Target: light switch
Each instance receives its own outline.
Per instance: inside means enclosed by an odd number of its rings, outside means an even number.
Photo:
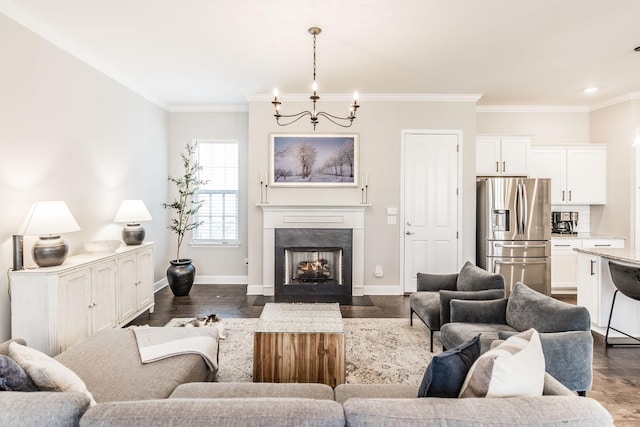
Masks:
[[[398,213],[397,208],[395,207],[388,207],[387,210],[387,215],[397,215]]]
[[[388,215],[387,218],[387,224],[392,225],[393,225],[397,223],[396,218],[398,218],[394,215]]]

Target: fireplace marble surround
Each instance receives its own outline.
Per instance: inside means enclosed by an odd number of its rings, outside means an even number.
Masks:
[[[275,296],[275,230],[284,228],[343,229],[349,229],[353,230],[352,251],[352,265],[351,284],[352,296],[364,296],[364,213],[369,204],[345,205],[287,205],[257,204],[263,211],[263,270],[262,279],[264,296]]]

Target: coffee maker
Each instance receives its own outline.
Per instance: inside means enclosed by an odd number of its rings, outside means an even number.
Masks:
[[[578,212],[564,212],[552,211],[552,233],[559,234],[577,234]]]

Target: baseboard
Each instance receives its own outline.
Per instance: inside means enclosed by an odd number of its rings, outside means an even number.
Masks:
[[[196,276],[194,284],[203,285],[218,285],[222,284],[227,285],[246,285],[248,281],[248,276]],[[154,293],[169,285],[166,277],[154,283]]]
[[[248,281],[248,276],[199,276],[197,275],[194,284],[212,284],[217,285],[221,284],[230,285],[247,285]]]
[[[398,285],[376,286],[370,286],[364,285],[364,295],[403,295],[403,291],[402,287]]]

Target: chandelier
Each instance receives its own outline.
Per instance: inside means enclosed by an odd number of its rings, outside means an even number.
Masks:
[[[288,115],[284,115],[280,113],[281,101],[278,101],[278,90],[274,88],[274,99],[271,103],[274,105],[276,122],[281,126],[287,126],[297,121],[306,116],[310,116],[310,121],[315,129],[320,117],[324,117],[335,124],[346,128],[351,126],[356,116],[357,109],[361,106],[357,104],[358,93],[355,91],[353,101],[349,107],[349,115],[345,117],[341,117],[324,112],[316,110],[316,103],[320,98],[317,93],[316,70],[316,36],[321,33],[321,28],[316,27],[312,27],[307,30],[313,37],[313,82],[312,87],[313,93],[310,97],[313,104],[312,111],[304,111],[296,114]],[[283,123],[280,119],[284,119]]]

